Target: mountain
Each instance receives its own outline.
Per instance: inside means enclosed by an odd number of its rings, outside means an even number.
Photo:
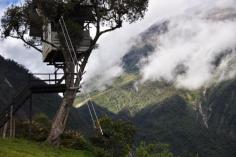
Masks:
[[[2,109],[9,105],[13,100],[24,88],[27,84],[30,77],[31,79],[33,76],[27,69],[15,62],[11,60],[7,60],[2,57],[0,57],[0,101],[1,103],[0,108]],[[33,94],[33,100],[32,98],[33,108],[33,114],[35,114],[41,112],[45,113],[51,118],[52,118],[56,111],[57,107],[61,100],[60,96],[56,94],[43,94],[39,95],[37,94]],[[24,118],[28,117],[28,105],[24,105],[24,106],[18,113],[19,117]]]
[[[127,54],[122,58],[123,68],[126,72],[135,72],[139,71],[138,63],[144,58],[149,56],[154,52],[152,51],[156,48],[156,44],[153,43],[153,42],[158,40],[158,36],[162,34],[164,34],[169,31],[168,30],[169,21],[162,21],[164,22],[160,22],[153,25],[145,31],[141,33],[137,40],[135,44],[137,46],[132,46]]]
[[[140,62],[144,59],[153,54],[153,50],[158,47],[159,35],[169,32],[169,25],[170,21],[166,20],[155,24],[141,34],[137,39],[135,46],[132,46],[122,59],[122,65],[125,73],[114,80],[113,84],[106,89],[101,91],[94,91],[90,92],[91,98],[98,107],[105,109],[107,113],[102,114],[112,113],[114,118],[122,119],[132,121],[138,128],[135,141],[137,145],[140,141],[144,141],[152,143],[159,142],[170,144],[172,150],[176,156],[187,157],[195,156],[204,157],[236,157],[236,99],[235,95],[236,85],[236,78],[233,77],[224,81],[212,83],[208,88],[202,88],[195,90],[191,90],[176,88],[171,82],[159,81],[147,81],[144,83],[140,83]],[[225,21],[231,19],[235,19],[235,11],[230,9],[212,11],[207,18],[209,20],[221,20]],[[233,49],[220,50],[211,63],[212,67],[217,68],[225,58],[229,57],[233,53]],[[79,95],[75,105],[81,106],[86,100],[86,96]],[[178,75],[186,74],[183,70],[178,70]]]
[[[0,112],[10,104],[13,100],[24,88],[27,84],[29,79],[30,78],[34,77],[26,68],[12,60],[6,59],[1,56],[0,57]],[[36,114],[42,113],[46,114],[50,119],[52,119],[56,112],[62,99],[58,94],[33,94],[32,97],[32,110],[33,116],[38,115]],[[78,109],[73,108],[71,113],[69,117],[69,121],[68,128],[76,129],[82,124],[83,124],[84,119],[79,117],[81,113],[76,110]],[[26,120],[28,119],[29,109],[29,104],[28,106],[29,101],[27,101],[25,105],[17,112],[17,118],[22,120]]]
[[[236,96],[235,98],[236,90],[236,81],[235,79],[233,80],[229,80],[216,85],[208,89],[204,95],[201,106],[203,118],[205,122],[205,127],[210,129],[217,133],[224,134],[231,137],[232,139],[236,139]]]
[[[197,154],[202,157],[225,157],[223,156],[232,157],[236,155],[235,122],[236,109],[235,108],[236,101],[232,94],[234,85],[236,80],[225,81],[214,88],[213,87],[206,90],[192,91],[177,89],[171,85],[160,82],[149,82],[137,87],[135,85],[137,77],[126,74],[115,81],[111,87],[101,92],[97,91],[90,94],[92,99],[99,107],[95,108],[99,113],[99,117],[101,117],[112,113],[112,118],[132,121],[138,129],[136,137],[136,143],[143,141],[154,143],[158,141],[163,143],[167,143],[172,146],[172,150],[177,155],[188,157],[191,154]],[[82,101],[84,97],[80,96],[76,103],[78,103]],[[101,113],[99,108],[103,108],[107,109],[106,112]],[[210,104],[212,109],[208,109]]]
[[[26,68],[12,60],[6,59],[0,56],[0,112],[10,104],[13,100],[23,89],[27,85],[29,78],[34,77]],[[36,114],[42,113],[46,114],[51,120],[56,112],[62,99],[58,94],[33,94],[32,101],[32,110],[33,116],[38,115]],[[83,106],[83,107],[79,109],[73,108],[69,117],[68,124],[68,129],[82,130],[87,135],[91,135],[94,130],[87,106]],[[28,115],[29,107],[28,105],[29,101],[27,101],[25,105],[17,112],[17,118],[23,120],[28,120]],[[97,112],[98,116],[103,115],[107,115],[115,118],[116,115],[108,111],[107,109],[94,104],[95,108]]]

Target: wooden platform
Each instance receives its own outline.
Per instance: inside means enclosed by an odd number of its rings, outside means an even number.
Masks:
[[[57,84],[59,85],[55,84],[51,85],[47,84],[40,84],[36,85],[31,85],[30,90],[33,94],[48,93],[64,93],[66,89],[66,85],[64,84]]]

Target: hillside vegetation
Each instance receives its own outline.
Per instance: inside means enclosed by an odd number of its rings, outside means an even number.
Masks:
[[[12,60],[7,59],[3,58],[0,54],[0,112],[10,104],[18,94],[22,93],[21,92],[28,83],[29,79],[33,77],[33,75],[23,66],[19,64]],[[50,93],[52,94],[33,94],[32,107],[33,116],[38,115],[36,114],[42,113],[46,114],[51,120],[55,114],[62,99],[59,95],[55,93]],[[80,123],[78,117],[77,111],[73,108],[72,112],[69,117],[69,122],[68,126],[71,128],[75,128],[80,125],[77,123]],[[27,101],[25,105],[17,112],[17,118],[21,120],[24,120],[28,118],[28,106],[29,102]]]
[[[137,144],[141,141],[153,143],[159,142],[168,144],[171,146],[171,150],[176,156],[187,157],[197,156],[206,157],[221,157],[225,156],[230,157],[234,157],[236,153],[235,151],[235,114],[236,116],[234,93],[236,80],[230,80],[222,83],[213,88],[213,87],[205,90],[201,89],[194,91],[190,91],[182,89],[176,89],[173,85],[162,82],[147,82],[143,84],[137,84],[139,76],[131,73],[122,76],[116,79],[111,86],[102,91],[94,91],[90,93],[92,101],[96,104],[99,117],[112,113],[115,114],[114,118],[119,119],[125,119],[134,123],[138,129],[135,140]],[[76,104],[85,103],[83,95],[79,95]],[[108,111],[101,114],[100,108],[104,108]],[[83,106],[77,110],[82,110],[87,106]]]
[[[90,152],[75,150],[63,148],[55,148],[48,145],[45,145],[41,143],[38,143],[24,140],[16,139],[0,139],[0,156],[3,157],[95,157]]]
[[[194,91],[178,90],[172,85],[167,84],[163,82],[148,82],[141,84],[138,82],[139,76],[132,74],[127,73],[121,76],[115,80],[111,86],[106,89],[102,91],[94,91],[90,94],[92,99],[96,104],[100,104],[111,112],[118,113],[124,110],[129,111],[131,115],[134,115],[146,107],[163,101],[165,99],[175,95],[179,95],[191,104],[193,104],[199,99],[200,95],[200,91]],[[80,94],[75,102],[75,106],[79,106],[83,103],[87,103],[85,96],[82,94]]]

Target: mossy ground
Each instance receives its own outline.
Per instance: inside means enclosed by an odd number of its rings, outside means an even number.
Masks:
[[[0,139],[0,157],[93,157],[93,154],[89,152],[76,150],[63,148],[57,148],[47,145],[43,143],[38,143],[30,141],[18,139]]]

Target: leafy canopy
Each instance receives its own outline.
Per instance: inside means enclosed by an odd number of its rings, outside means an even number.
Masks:
[[[124,157],[128,155],[132,148],[134,137],[136,130],[135,126],[131,123],[120,120],[113,120],[108,117],[103,117],[105,118],[100,119],[100,121],[104,134],[102,137],[100,134],[92,138],[91,138],[93,145],[94,145],[103,149],[107,154],[102,156],[117,157]]]
[[[7,9],[1,20],[2,25],[1,34],[2,38],[12,37],[15,38],[20,39],[24,42],[26,46],[32,47],[39,51],[41,51],[39,46],[41,46],[42,42],[47,42],[42,37],[42,33],[41,34],[40,38],[36,38],[30,35],[29,32],[30,28],[38,29],[39,32],[42,32],[42,26],[45,22],[49,21],[53,24],[55,28],[59,27],[58,21],[61,16],[64,16],[69,27],[70,32],[73,32],[74,38],[73,40],[78,40],[78,38],[81,38],[81,32],[84,28],[84,23],[94,26],[96,29],[96,34],[92,41],[91,46],[91,50],[96,43],[100,36],[104,33],[109,32],[121,27],[123,22],[127,22],[131,23],[143,18],[147,9],[148,4],[148,0],[90,0],[88,3],[88,0],[70,0],[66,3],[59,0],[26,0],[23,5],[19,6],[12,6]],[[43,16],[38,16],[36,11],[38,8]],[[60,29],[57,29],[57,32],[60,33]]]

